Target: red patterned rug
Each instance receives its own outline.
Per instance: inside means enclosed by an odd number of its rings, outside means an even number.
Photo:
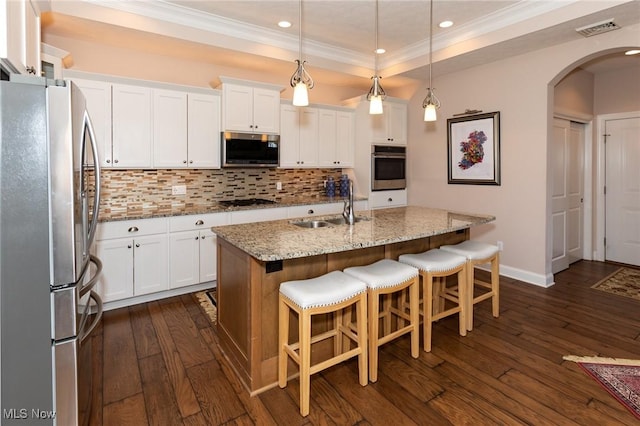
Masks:
[[[576,362],[580,367],[629,410],[633,414],[640,420],[640,360],[632,360],[612,358],[588,357],[564,356],[565,360]]]

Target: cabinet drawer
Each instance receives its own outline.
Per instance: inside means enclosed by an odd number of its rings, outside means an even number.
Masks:
[[[374,209],[377,208],[404,206],[407,204],[407,197],[406,190],[394,190],[392,191],[379,191],[371,193],[369,199],[370,208]]]
[[[169,228],[170,232],[174,232],[194,230],[208,229],[213,226],[229,225],[229,213],[223,212],[225,213],[211,213],[196,215],[176,216],[169,218]]]
[[[317,204],[309,205],[293,206],[288,208],[288,218],[294,218],[318,215],[335,214],[341,213],[343,209],[343,203],[326,203],[324,204]]]
[[[130,220],[121,221],[105,222],[99,224],[96,231],[96,240],[103,240],[117,238],[132,237],[162,233],[166,233],[168,229],[167,218],[154,218],[150,219]]]

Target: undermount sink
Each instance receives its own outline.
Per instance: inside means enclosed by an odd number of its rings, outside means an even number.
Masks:
[[[347,222],[344,217],[336,217],[338,218],[326,219],[325,220],[325,221],[335,225],[340,225],[347,224]],[[355,217],[353,222],[357,222],[371,220],[367,217]]]
[[[290,222],[293,224],[300,227],[307,228],[318,228],[325,227],[330,225],[327,221],[317,220],[307,220],[309,221],[304,220],[306,221],[302,221]]]

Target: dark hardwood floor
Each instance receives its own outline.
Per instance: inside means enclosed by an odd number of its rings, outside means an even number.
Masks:
[[[546,289],[501,277],[501,317],[491,317],[489,300],[475,306],[475,329],[465,337],[457,335],[457,317],[444,319],[434,326],[432,353],[421,352],[417,360],[410,357],[408,335],[381,347],[379,380],[364,387],[359,386],[355,359],[332,368],[311,377],[311,414],[303,419],[298,413],[298,379],[290,381],[286,389],[274,388],[254,397],[248,395],[218,348],[216,331],[202,312],[193,294],[106,312],[101,326],[93,336],[96,391],[91,425],[290,425],[303,424],[326,425],[401,425],[420,424],[443,425],[638,425],[639,421],[575,364],[561,359],[568,354],[640,359],[640,302],[589,288],[595,283],[617,269],[618,265],[581,261],[556,276],[556,285]]]

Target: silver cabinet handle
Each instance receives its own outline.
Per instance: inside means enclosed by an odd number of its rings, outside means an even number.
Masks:
[[[196,235],[195,240],[198,240],[199,238],[199,236],[197,236]]]
[[[394,200],[392,198],[388,198],[388,202],[392,202]]]
[[[129,228],[128,231],[129,232],[136,232],[140,230],[135,226],[133,226]]]
[[[114,163],[118,163],[120,161],[116,159],[115,161],[114,159]]]
[[[309,209],[308,212],[308,214],[314,214],[314,210],[313,209]]]
[[[140,246],[139,242],[138,244],[137,242],[135,245],[136,248],[139,248]]]
[[[198,225],[202,225],[205,223],[201,220],[197,220],[199,221],[196,221],[195,225],[200,226]]]
[[[193,160],[190,160],[189,163],[192,164],[193,162]]]
[[[129,244],[128,243],[127,248],[131,249],[129,248],[132,248],[132,246],[133,245]]]
[[[199,237],[203,240],[205,239],[205,236],[203,236]]]
[[[187,162],[187,160],[183,160],[183,164],[186,164]]]
[[[109,164],[111,163],[111,160],[110,159],[106,159],[106,163]]]

